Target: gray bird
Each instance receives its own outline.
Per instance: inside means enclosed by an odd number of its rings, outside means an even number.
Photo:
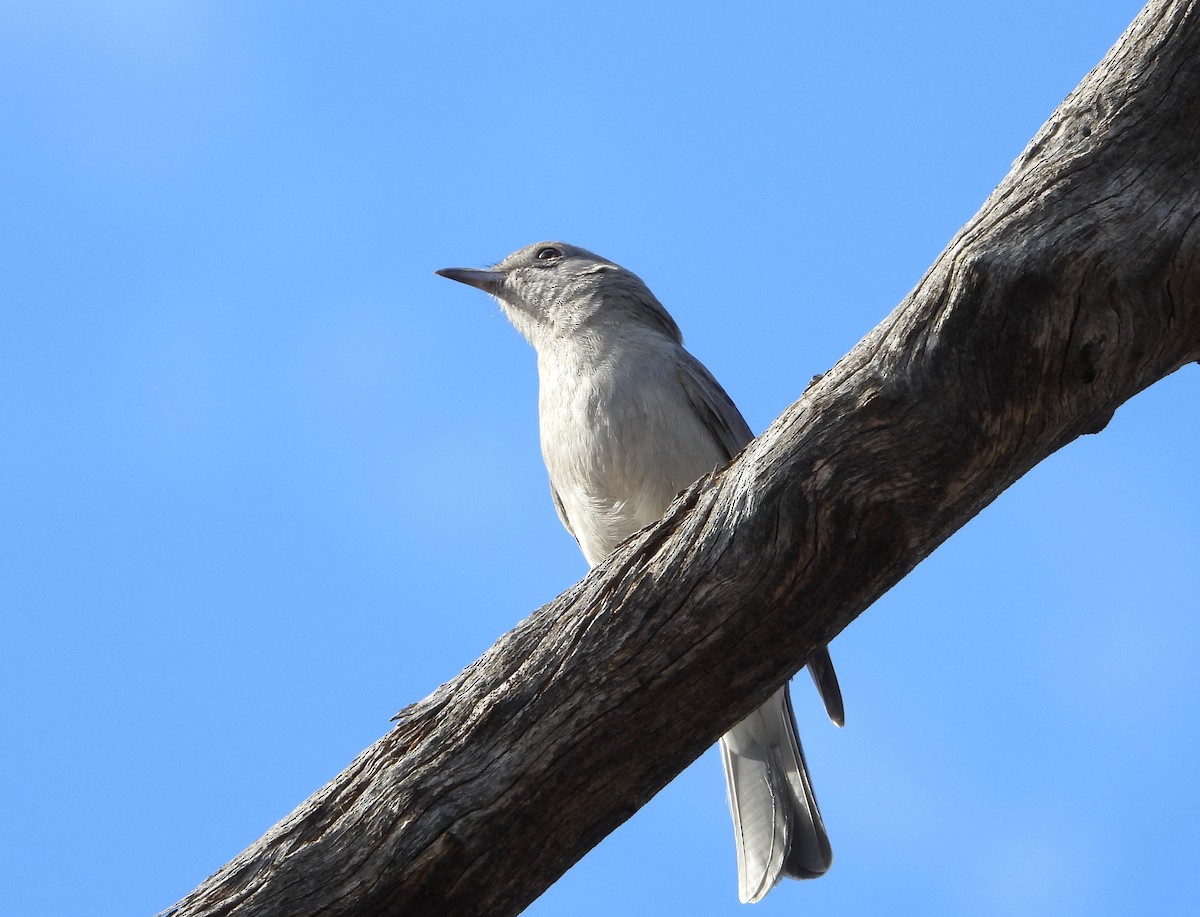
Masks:
[[[593,567],[624,540],[661,517],[678,492],[731,458],[753,437],[749,427],[729,397],[704,366],[683,348],[680,328],[638,276],[586,250],[559,242],[542,242],[517,251],[489,269],[450,268],[437,274],[478,288],[496,297],[509,320],[535,348],[538,362],[541,447],[558,516]],[[812,789],[786,685],[719,740],[737,848],[740,900],[757,902],[784,876],[813,879],[828,871],[833,854]],[[840,726],[845,721],[840,691],[828,652],[823,647],[806,661],[831,719]]]

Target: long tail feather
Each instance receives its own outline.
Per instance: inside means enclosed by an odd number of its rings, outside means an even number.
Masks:
[[[785,875],[801,878],[813,878],[824,874],[832,863],[832,851],[813,791],[795,726],[787,685],[720,739],[737,849],[740,900],[747,903],[759,901]]]

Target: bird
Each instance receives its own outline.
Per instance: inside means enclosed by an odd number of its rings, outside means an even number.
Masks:
[[[678,325],[639,276],[586,249],[553,240],[523,247],[487,269],[445,268],[436,274],[482,290],[496,299],[509,321],[533,347],[537,355],[541,449],[557,514],[591,566],[598,564],[626,538],[662,518],[676,494],[729,460],[754,436],[744,418],[712,374],[685,349]],[[830,869],[832,852],[797,732],[787,683],[719,740],[736,843],[739,899],[744,903],[760,901],[785,876],[816,879]],[[841,692],[827,647],[820,647],[805,661],[831,720],[840,727],[845,722]]]

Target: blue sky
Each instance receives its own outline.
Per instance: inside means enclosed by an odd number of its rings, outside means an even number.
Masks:
[[[0,913],[130,915],[166,908],[257,837],[388,729],[390,714],[451,678],[513,624],[584,574],[586,565],[555,517],[539,461],[533,354],[484,296],[434,276],[437,267],[486,264],[531,241],[562,237],[638,271],[675,315],[688,339],[759,431],[893,308],[996,184],[1033,133],[1132,20],[1140,4],[1107,0],[881,4],[400,4],[7,2],[0,7],[0,113],[4,122],[0,294],[0,713],[5,733],[0,773],[8,792],[0,841]],[[848,705],[844,731],[824,722],[806,679],[796,682],[797,714],[837,860],[824,880],[782,885],[751,913],[982,915],[1184,914],[1200,910],[1195,772],[1199,627],[1196,367],[1188,367],[1125,405],[1102,434],[1077,441],[1036,468],[856,621],[833,645]],[[536,903],[528,914],[741,914],[720,764],[711,750]]]

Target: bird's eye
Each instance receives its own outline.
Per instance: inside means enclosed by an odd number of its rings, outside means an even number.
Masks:
[[[536,254],[537,260],[549,260],[561,257],[562,253],[558,248],[551,246],[547,246],[538,250]]]

